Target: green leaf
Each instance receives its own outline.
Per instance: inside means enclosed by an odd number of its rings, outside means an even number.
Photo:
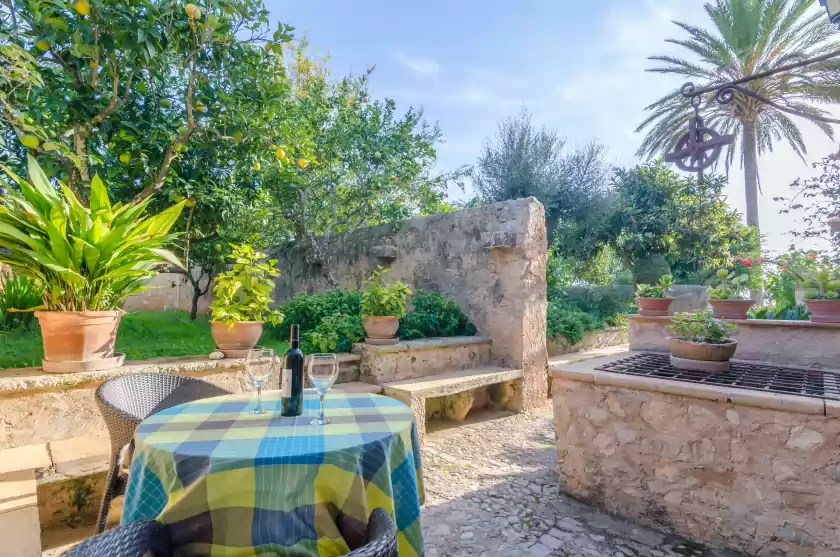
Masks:
[[[106,188],[98,174],[97,174],[91,179],[90,196],[90,210],[95,213],[102,210],[106,210],[110,211],[111,207]]]

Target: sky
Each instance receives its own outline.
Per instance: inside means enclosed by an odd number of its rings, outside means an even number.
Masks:
[[[644,136],[633,132],[645,116],[644,107],[679,87],[686,79],[644,72],[652,65],[647,56],[680,51],[664,40],[684,36],[673,20],[709,27],[701,0],[463,0],[367,0],[361,3],[344,0],[265,0],[274,18],[296,27],[296,36],[307,36],[315,54],[330,55],[329,66],[334,75],[360,74],[376,63],[370,84],[373,98],[392,97],[400,108],[423,107],[426,120],[440,124],[445,142],[438,146],[438,169],[447,170],[475,162],[485,141],[495,133],[499,121],[527,108],[534,124],[550,126],[566,137],[569,148],[596,139],[607,146],[609,162],[627,167],[641,162],[635,153]],[[781,143],[772,153],[764,156],[759,163],[761,181],[760,216],[766,247],[776,252],[785,250],[792,240],[788,231],[802,227],[798,220],[778,214],[780,206],[772,197],[787,195],[793,179],[813,175],[814,169]],[[808,150],[808,164],[838,150],[838,142],[830,140],[808,122],[801,125]],[[731,205],[744,214],[743,174],[737,166],[731,173],[726,194]],[[451,191],[450,198],[470,197],[470,192]]]

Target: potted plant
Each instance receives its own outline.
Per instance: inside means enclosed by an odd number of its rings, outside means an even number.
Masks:
[[[807,277],[803,284],[806,289],[804,296],[804,301],[811,314],[810,321],[820,323],[840,323],[840,283],[838,269],[826,265],[814,272],[808,273]]]
[[[390,285],[385,284],[383,276],[388,271],[378,266],[369,279],[365,282],[367,289],[362,293],[361,312],[364,322],[367,344],[396,344],[400,318],[405,314],[408,296],[412,293],[406,284],[398,281]]]
[[[708,289],[709,302],[714,311],[714,317],[721,319],[748,319],[748,312],[755,302],[751,299],[746,299],[742,296],[744,283],[749,280],[749,276],[745,274],[738,275],[733,271],[721,269],[714,274],[720,281],[719,285]]]
[[[280,272],[276,268],[277,259],[265,261],[267,255],[254,249],[247,245],[231,245],[232,253],[227,257],[233,261],[232,268],[221,273],[215,278],[213,290],[215,298],[210,307],[212,317],[211,324],[211,334],[218,348],[227,357],[244,357],[246,352],[255,347],[262,334],[264,322],[280,325],[284,318],[281,312],[270,307],[274,281],[270,278],[279,276]]]
[[[706,309],[695,313],[678,313],[673,316],[670,328],[674,335],[670,339],[671,365],[679,369],[713,372],[721,372],[730,370],[729,361],[737,349],[737,342],[730,338],[736,326],[730,322],[715,318],[711,309]]]
[[[9,252],[0,253],[0,261],[19,273],[36,279],[44,288],[41,306],[33,309],[40,324],[44,348],[43,369],[49,372],[69,372],[99,370],[121,365],[125,355],[113,353],[121,314],[120,305],[127,296],[145,289],[149,279],[156,274],[155,266],[167,262],[182,266],[177,257],[163,248],[177,236],[168,232],[180,215],[186,201],[174,205],[154,216],[143,217],[152,198],[139,202],[111,204],[104,184],[97,174],[91,181],[88,208],[82,204],[72,189],[59,181],[57,190],[50,182],[33,157],[28,157],[29,182],[25,181],[5,166],[0,166],[19,187],[19,192],[9,188],[4,196],[0,208],[0,241]]]
[[[667,316],[673,298],[667,296],[667,290],[671,287],[673,280],[671,275],[666,274],[661,276],[657,285],[642,284],[638,284],[636,288],[636,300],[639,306],[638,315],[645,316]]]

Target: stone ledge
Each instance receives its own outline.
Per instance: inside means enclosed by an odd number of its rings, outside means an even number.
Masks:
[[[402,380],[384,384],[384,391],[386,395],[399,394],[406,394],[412,397],[421,397],[430,398],[450,395],[490,385],[521,378],[524,372],[520,369],[514,369],[492,366],[441,374],[415,379]]]
[[[738,405],[804,414],[824,415],[832,418],[840,416],[840,402],[830,401],[807,397],[764,392],[737,388],[677,381],[673,380],[601,371],[595,368],[625,358],[638,352],[625,350],[602,357],[590,358],[573,362],[557,362],[550,369],[553,378],[592,383],[600,385],[668,394],[719,402],[727,402]]]
[[[0,370],[0,399],[43,392],[90,387],[115,377],[137,373],[175,373],[189,375],[202,375],[226,372],[243,368],[245,360],[241,358],[211,360],[204,356],[185,356],[179,357],[159,358],[141,361],[132,361],[121,367],[98,371],[61,374],[45,373],[39,368],[24,368]],[[357,364],[361,358],[356,354],[338,354],[339,366]]]
[[[746,320],[726,320],[739,326],[758,327],[778,327],[801,328],[828,329],[840,329],[840,323],[817,323],[808,321],[788,320],[772,320],[748,319]],[[653,322],[663,324],[671,323],[671,316],[644,316],[632,314],[627,316],[631,322]]]
[[[353,353],[358,354],[362,352],[377,353],[389,353],[409,351],[416,351],[435,350],[444,348],[454,348],[464,346],[486,344],[492,344],[492,340],[488,337],[475,336],[471,337],[460,336],[462,337],[439,337],[422,339],[407,341],[401,341],[396,344],[379,346],[362,343],[353,344]]]
[[[45,444],[38,444],[36,445],[28,445],[10,449],[6,449],[0,450],[0,477],[6,474],[51,467],[51,459]]]
[[[0,482],[0,515],[29,507],[33,507],[37,505],[37,491],[35,477],[31,470],[11,473],[4,475]]]

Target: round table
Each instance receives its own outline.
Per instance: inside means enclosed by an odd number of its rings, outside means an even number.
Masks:
[[[318,410],[317,394],[309,390],[305,392],[303,416],[288,418],[280,416],[280,392],[263,393],[264,416],[248,413],[257,403],[254,393],[210,398],[175,406],[152,415],[138,426],[135,436],[135,447],[122,515],[122,523],[154,518],[168,525],[183,555],[246,556],[269,554],[324,557],[342,555],[363,541],[369,514],[376,506],[386,508],[395,520],[398,531],[400,557],[423,556],[420,504],[423,492],[419,443],[412,413],[402,402],[378,395],[337,393],[326,396],[326,415],[333,423],[323,426],[308,424]]]

